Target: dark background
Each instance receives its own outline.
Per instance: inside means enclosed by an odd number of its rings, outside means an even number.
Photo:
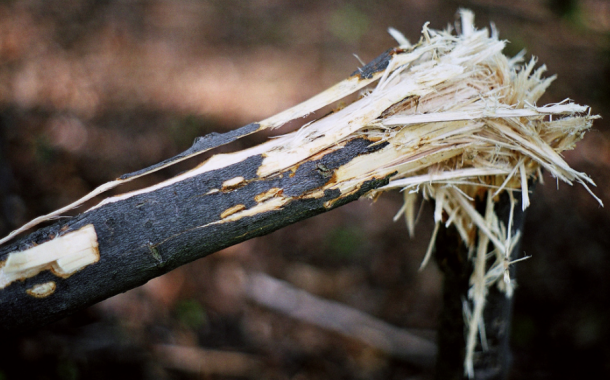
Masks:
[[[359,65],[352,53],[368,61],[395,44],[385,30],[392,25],[416,43],[424,21],[438,30],[453,22],[460,5],[474,10],[479,28],[495,22],[501,37],[510,41],[505,52],[512,56],[525,47],[559,77],[540,103],[556,102],[568,97],[606,117],[610,95],[610,2],[599,0],[494,0],[332,1],[226,0],[190,1],[41,1],[1,1],[0,7],[0,194],[3,218],[0,225],[2,236],[37,216],[66,205],[106,181],[165,159],[189,147],[194,137],[214,131],[226,131],[267,117],[310,97],[351,74]],[[374,204],[364,200],[214,254],[47,327],[0,341],[0,379],[206,378],[319,379],[430,379],[433,373],[385,355],[359,342],[271,311],[244,298],[241,284],[250,272],[262,271],[321,297],[340,302],[400,327],[433,336],[440,307],[440,275],[434,264],[417,274],[431,231],[430,207],[425,208],[413,241],[409,239],[403,222],[391,222],[402,201],[399,194],[385,194]],[[610,213],[601,207],[579,186],[571,187],[548,178],[533,194],[522,249],[533,258],[519,264],[512,337],[515,379],[610,378],[610,279]],[[598,183],[596,194],[609,205],[610,130],[607,119],[600,119],[575,150],[564,154],[571,166],[590,175]],[[173,362],[158,350],[160,343],[174,347],[197,347],[221,369],[211,373],[188,357]],[[190,161],[120,188],[119,192],[156,183],[196,164]],[[225,352],[237,352],[242,364],[254,359],[258,364],[231,375],[220,364],[233,360]],[[262,141],[267,135],[248,138],[215,152],[241,149]]]

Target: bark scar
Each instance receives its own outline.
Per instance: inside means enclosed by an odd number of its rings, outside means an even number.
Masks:
[[[44,298],[49,296],[55,292],[56,288],[56,283],[52,281],[44,283],[35,285],[31,288],[26,290],[27,294],[36,298]]]
[[[99,261],[100,257],[96,232],[93,224],[88,224],[80,229],[66,234],[25,250],[9,253],[6,261],[0,263],[0,291],[15,281],[33,277],[45,270],[49,270],[58,277],[66,278],[88,266]]]

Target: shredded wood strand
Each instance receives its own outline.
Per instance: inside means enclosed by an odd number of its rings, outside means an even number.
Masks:
[[[515,286],[508,273],[510,254],[521,232],[512,232],[512,219],[506,227],[493,212],[493,202],[500,193],[509,191],[512,211],[515,203],[513,192],[520,193],[523,210],[530,204],[528,182],[541,179],[541,168],[565,183],[580,183],[601,203],[587,185],[595,185],[587,175],[571,168],[561,156],[561,152],[573,148],[598,116],[591,115],[589,107],[576,104],[569,100],[542,106],[535,105],[555,77],[543,78],[546,66],[536,67],[536,59],[523,63],[524,52],[510,59],[502,53],[506,41],[499,40],[497,30],[475,29],[473,12],[460,10],[461,22],[456,26],[457,34],[449,29],[441,31],[430,29],[427,22],[423,27],[421,40],[413,45],[395,29],[389,30],[401,46],[392,57],[385,70],[365,79],[352,76],[309,100],[288,110],[262,121],[260,130],[279,127],[289,121],[309,114],[346,96],[360,91],[360,98],[347,106],[305,125],[296,132],[276,137],[258,146],[235,153],[215,155],[197,168],[150,188],[106,199],[96,207],[174,183],[201,173],[222,168],[260,154],[265,157],[257,173],[262,179],[297,167],[312,157],[330,151],[355,138],[366,138],[379,144],[389,144],[373,153],[357,157],[334,171],[330,188],[349,194],[357,190],[365,180],[391,177],[389,184],[368,194],[372,198],[387,190],[398,189],[405,192],[404,203],[396,218],[404,214],[410,236],[414,233],[417,193],[425,199],[436,200],[434,233],[422,266],[428,262],[434,248],[434,240],[440,224],[455,227],[473,257],[474,268],[468,300],[464,304],[464,313],[469,327],[465,367],[466,375],[473,377],[473,359],[479,335],[484,348],[485,334],[482,317],[487,289],[496,284],[510,297]],[[34,220],[0,241],[0,245],[27,228],[50,219],[123,182],[117,180],[101,186],[88,196],[58,211]],[[474,206],[475,199],[482,195],[487,203],[485,215],[479,215]],[[287,197],[278,208],[290,201]],[[489,241],[493,252],[487,252]]]

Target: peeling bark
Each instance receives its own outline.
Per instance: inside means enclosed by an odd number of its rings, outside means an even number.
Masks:
[[[415,191],[435,201],[435,232],[441,224],[455,227],[455,236],[441,230],[436,255],[447,276],[445,299],[447,314],[441,325],[438,378],[462,378],[464,373],[477,378],[500,378],[505,375],[510,301],[495,288],[502,285],[504,266],[510,263],[517,236],[507,231],[506,198],[494,207],[494,198],[517,192],[522,200],[511,230],[521,229],[521,213],[529,203],[527,183],[540,177],[542,168],[564,182],[595,185],[587,175],[571,168],[559,154],[573,147],[598,116],[591,115],[589,108],[566,101],[540,107],[534,105],[555,77],[543,78],[544,66],[535,69],[535,59],[524,65],[501,54],[505,44],[496,34],[474,29],[472,12],[461,10],[461,32],[433,31],[424,25],[420,41],[415,47],[390,49],[341,82],[306,101],[269,118],[231,132],[200,138],[185,153],[103,185],[71,205],[36,219],[0,240],[1,245],[21,232],[73,208],[111,188],[257,131],[272,129],[319,110],[363,89],[357,100],[291,133],[239,152],[215,155],[194,169],[151,187],[106,199],[83,214],[42,229],[17,242],[0,248],[0,325],[5,329],[24,329],[48,323],[78,309],[140,285],[179,266],[226,247],[329,210],[365,195],[373,196],[394,188],[405,192],[405,204],[397,216],[404,214],[412,232]],[[466,339],[463,330],[462,302],[472,284],[472,305]],[[489,350],[476,350],[478,332],[487,331]],[[474,199],[487,193],[485,212],[476,208]],[[512,295],[512,284],[506,275],[504,291]],[[465,245],[477,254],[471,258],[461,248]]]
[[[0,276],[0,303],[1,307],[0,324],[4,330],[27,329],[54,321],[74,311],[138,286],[179,266],[248,239],[266,234],[290,224],[332,209],[356,199],[371,190],[387,184],[388,178],[371,178],[358,184],[356,191],[345,193],[336,188],[330,189],[336,180],[333,173],[356,158],[380,150],[384,145],[369,146],[373,143],[365,139],[353,139],[344,145],[273,176],[262,178],[256,174],[263,160],[262,155],[255,155],[235,164],[186,178],[170,185],[141,190],[137,194],[103,204],[82,214],[39,230],[15,243],[0,247],[0,266],[5,270]],[[56,258],[36,254],[40,249],[60,245],[62,254],[77,260],[86,248],[72,242],[75,236],[81,236],[89,225],[93,227],[99,252],[99,260],[84,262],[77,272],[60,273],[56,265],[59,260],[46,263],[39,260]],[[16,261],[36,264],[39,271],[32,273],[31,268],[17,265]],[[15,278],[5,279],[10,274]]]

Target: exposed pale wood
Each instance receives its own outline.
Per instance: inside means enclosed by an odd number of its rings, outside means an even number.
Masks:
[[[447,255],[461,261],[461,271],[472,262],[474,269],[461,278],[453,303],[461,303],[468,331],[464,340],[462,315],[453,314],[453,327],[465,345],[461,360],[467,375],[474,377],[480,352],[476,343],[494,330],[485,328],[487,298],[497,287],[504,298],[511,296],[514,287],[506,268],[520,236],[512,225],[514,206],[507,220],[493,205],[498,196],[520,197],[523,211],[529,202],[527,182],[535,180],[543,168],[556,178],[570,183],[595,184],[588,176],[569,167],[560,153],[573,147],[598,116],[591,115],[588,108],[567,101],[542,107],[534,105],[555,77],[543,78],[544,66],[537,68],[535,59],[521,66],[521,57],[509,58],[502,54],[505,44],[494,31],[476,30],[471,12],[461,9],[461,33],[431,30],[425,23],[420,42],[412,47],[401,38],[403,46],[387,51],[343,81],[311,99],[277,115],[230,132],[199,137],[190,149],[172,158],[105,184],[79,201],[29,223],[0,242],[6,243],[16,234],[77,205],[107,189],[260,130],[275,128],[286,122],[308,114],[363,89],[358,100],[304,126],[300,130],[235,153],[216,155],[193,169],[158,184],[107,199],[80,215],[60,222],[0,248],[0,281],[14,275],[0,290],[0,326],[5,329],[26,328],[52,321],[70,312],[139,285],[174,268],[218,250],[340,206],[364,195],[374,197],[390,188],[419,193],[435,202],[435,230],[442,241],[441,225],[455,228],[456,236],[451,244],[464,250]],[[92,226],[96,239],[85,250],[99,249],[99,261],[84,258],[80,249],[66,261],[53,248],[49,257],[39,254],[47,247],[73,247],[63,243],[87,226]],[[412,229],[415,202],[412,195],[406,195],[402,211]],[[485,194],[485,207],[476,207],[475,200]],[[466,248],[474,255],[465,257]]]
[[[328,175],[357,157],[373,154],[385,145],[371,146],[372,142],[365,139],[353,139],[320,155],[317,159],[303,162],[274,176],[262,178],[256,174],[264,158],[260,155],[254,155],[231,165],[191,176],[164,186],[159,186],[105,203],[80,215],[39,230],[17,242],[0,248],[0,276],[15,267],[12,262],[27,256],[36,259],[35,273],[17,272],[22,274],[21,278],[15,279],[0,290],[0,303],[3,311],[0,315],[0,325],[3,329],[30,328],[55,320],[71,312],[142,284],[179,266],[239,242],[268,233],[297,221],[329,210],[356,199],[371,190],[389,183],[387,178],[373,178],[366,176],[350,182],[348,193],[337,187],[336,178]],[[45,262],[38,252],[46,247],[65,246],[63,242],[84,228],[95,231],[100,261],[86,263],[79,271],[62,275],[48,266],[59,258],[52,254]],[[57,287],[45,297],[35,297],[30,289],[53,281]],[[239,177],[243,178],[238,187],[220,190],[224,182]]]

